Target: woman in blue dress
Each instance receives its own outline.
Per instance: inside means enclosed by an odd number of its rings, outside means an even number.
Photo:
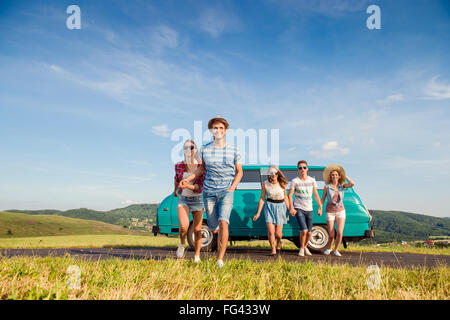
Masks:
[[[255,222],[259,217],[264,206],[264,215],[268,230],[268,239],[272,250],[271,254],[276,255],[281,249],[281,242],[283,225],[287,223],[289,218],[288,208],[289,204],[286,189],[288,182],[284,175],[277,166],[273,165],[269,167],[268,180],[264,181],[262,185],[262,189],[257,212],[253,219]],[[264,200],[267,193],[267,202]]]

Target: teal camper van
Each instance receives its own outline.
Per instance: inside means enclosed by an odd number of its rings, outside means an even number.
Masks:
[[[243,166],[243,176],[234,193],[234,203],[230,218],[229,231],[229,241],[257,239],[267,239],[267,229],[263,214],[257,221],[251,220],[257,211],[262,182],[267,179],[269,166]],[[349,242],[359,241],[365,238],[374,237],[374,231],[369,225],[372,219],[370,214],[353,188],[345,189],[344,204],[346,211],[346,220],[343,237],[344,246]],[[164,198],[158,207],[156,224],[153,228],[153,234],[174,235],[179,235],[179,224],[177,212],[177,198],[171,194]],[[317,214],[318,204],[313,200],[313,224],[312,235],[308,247],[314,251],[320,252],[324,250],[329,238],[326,226],[326,215],[324,211],[321,217]],[[205,211],[202,229],[202,251],[215,250],[217,245],[217,234],[213,234],[208,228]],[[299,247],[299,226],[295,217],[290,216],[289,222],[283,226],[283,238],[291,240]],[[324,185],[323,176],[323,171],[326,167],[309,166],[308,175],[315,178],[317,182],[319,195],[321,198]],[[298,176],[297,166],[278,166],[289,181]],[[194,249],[194,235],[191,216],[191,225],[188,232],[188,244]]]

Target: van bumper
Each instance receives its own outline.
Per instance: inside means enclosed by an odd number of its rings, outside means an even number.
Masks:
[[[154,235],[155,236],[160,233],[160,227],[156,225],[155,224],[152,228],[152,231]]]

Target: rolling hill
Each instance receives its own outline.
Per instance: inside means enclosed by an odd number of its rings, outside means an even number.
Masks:
[[[85,208],[73,209],[64,211],[51,209],[41,210],[6,210],[6,212],[23,213],[34,215],[55,215],[81,219],[94,220],[129,228],[136,230],[149,231],[151,228],[152,224],[156,223],[156,211],[158,204],[139,204],[135,205],[132,205],[122,208],[115,209],[107,211],[99,211]]]
[[[431,236],[450,236],[450,219],[412,213],[396,211],[369,210],[373,217],[372,224],[375,230],[375,241],[379,242],[406,241],[422,240],[427,239]]]
[[[407,241],[422,240],[427,239],[431,236],[450,236],[450,219],[406,212],[394,211],[370,210],[373,217],[372,224],[375,230],[375,237],[374,241],[378,242]],[[108,211],[99,211],[83,208],[63,211],[57,210],[7,210],[7,212],[24,213],[31,215],[45,215],[62,216],[80,219],[95,220],[113,224],[117,226],[130,228],[136,230],[150,231],[152,225],[156,223],[156,211],[158,204],[137,204],[121,208]],[[4,227],[0,231],[4,235]]]
[[[0,212],[0,238],[44,236],[69,235],[86,235],[105,234],[138,235],[143,235],[143,232],[131,230],[115,225],[109,224],[102,222],[83,219],[78,219],[55,215],[33,215],[21,213]]]

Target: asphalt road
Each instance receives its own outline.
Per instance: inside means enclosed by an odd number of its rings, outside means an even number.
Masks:
[[[298,250],[283,250],[278,256],[271,256],[269,249],[255,249],[237,248],[229,247],[225,257],[225,261],[229,259],[251,259],[257,261],[275,261],[280,258],[289,261],[303,262],[310,261],[321,261],[328,262],[332,264],[340,264],[347,263],[351,265],[362,266],[374,265],[396,267],[421,267],[450,266],[450,256],[446,255],[417,254],[407,253],[381,252],[361,252],[349,251],[341,252],[342,257],[330,256],[325,256],[321,254],[313,254],[312,256],[298,257]],[[136,259],[151,259],[160,260],[168,258],[175,258],[175,254],[176,248],[153,248],[72,248],[50,249],[0,249],[0,258],[6,258],[16,256],[50,256],[61,257],[67,254],[73,257],[77,257],[90,260],[95,260],[111,258]],[[186,250],[185,259],[193,259],[194,252],[190,250]],[[201,253],[202,258],[209,257],[214,257],[216,253]]]

